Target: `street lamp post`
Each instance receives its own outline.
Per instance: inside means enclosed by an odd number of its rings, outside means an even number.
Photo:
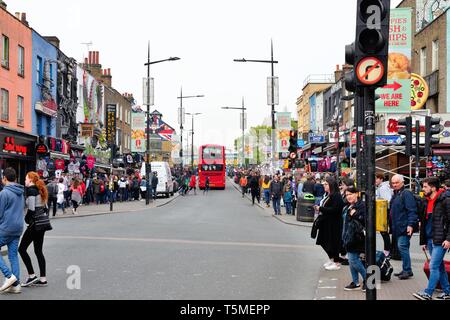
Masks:
[[[183,161],[184,157],[183,152],[183,132],[184,126],[183,128],[184,122],[184,115],[185,113],[183,107],[183,99],[192,98],[201,98],[205,97],[204,95],[184,96],[183,97],[182,87],[180,97],[176,98],[179,99],[180,99],[179,120],[180,125],[181,141],[181,148],[180,152],[181,164],[182,169],[183,167]]]
[[[146,118],[147,126],[146,124],[147,133],[147,137],[146,142],[147,140],[146,151],[146,181],[147,185],[146,190],[146,205],[149,205],[150,201],[150,173],[151,169],[150,148],[150,107],[154,104],[149,100],[151,100],[150,93],[151,88],[150,67],[151,64],[155,64],[167,61],[175,61],[181,59],[178,57],[171,57],[167,59],[150,62],[150,43],[149,41],[148,46],[148,61],[143,65],[147,66],[147,96],[147,114]]]
[[[191,139],[192,137],[191,144],[191,168],[193,172],[194,170],[194,117],[198,115],[200,115],[203,113],[186,113],[186,115],[188,115],[192,116],[192,122]]]
[[[245,131],[246,127],[245,116],[245,112],[247,109],[248,108],[245,108],[244,96],[242,99],[242,107],[222,107],[222,109],[227,110],[241,110],[242,112],[241,127],[242,125],[242,167],[246,166],[245,165]]]
[[[258,60],[238,59],[234,59],[235,62],[249,62],[270,63],[271,65],[271,106],[272,134],[272,165],[273,165],[275,161],[276,147],[276,134],[275,129],[276,131],[275,118],[275,107],[276,103],[275,98],[275,85],[274,80],[275,82],[274,69],[274,64],[278,64],[278,61],[274,61],[273,46],[273,41],[271,41],[271,60]]]

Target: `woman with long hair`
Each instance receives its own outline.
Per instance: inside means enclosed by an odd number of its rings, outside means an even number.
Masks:
[[[77,209],[79,206],[82,200],[83,196],[83,192],[81,184],[79,180],[78,179],[74,179],[72,185],[70,189],[71,191],[72,197],[71,195],[72,209],[72,213],[75,214],[77,213]]]
[[[329,271],[335,271],[340,269],[339,254],[341,248],[342,228],[343,227],[342,212],[344,205],[339,189],[337,181],[332,177],[328,177],[324,183],[325,194],[319,205],[314,208],[323,217],[320,217],[321,220],[316,244],[321,246],[327,254],[330,260],[323,265]]]
[[[347,291],[359,290],[366,291],[366,270],[364,265],[360,259],[360,254],[365,252],[365,236],[364,232],[365,224],[365,206],[359,197],[359,191],[353,186],[349,186],[345,192],[348,205],[344,208],[343,212],[345,216],[344,227],[343,245],[348,255],[350,270],[352,278],[352,282],[343,289]],[[360,285],[359,278],[359,273],[362,278],[362,285]]]
[[[39,231],[34,228],[34,219],[33,217],[38,210],[46,210],[46,205],[48,198],[48,192],[44,181],[40,180],[39,175],[35,172],[29,172],[26,176],[25,184],[26,186],[26,202],[27,212],[25,217],[25,221],[28,225],[19,246],[19,253],[27,269],[29,275],[27,281],[21,285],[23,287],[27,287],[32,285],[41,286],[47,286],[46,273],[46,262],[42,250],[44,241],[45,231]],[[40,278],[36,277],[32,264],[32,262],[27,252],[28,247],[32,242],[34,245],[34,251],[38,261],[40,273]]]

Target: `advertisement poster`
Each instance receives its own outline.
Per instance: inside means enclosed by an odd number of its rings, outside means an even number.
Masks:
[[[117,109],[117,105],[107,105],[107,111],[106,118],[107,116],[106,123],[106,140],[111,144],[115,144],[116,142],[116,127]]]
[[[132,113],[132,122],[131,126],[132,131],[131,136],[131,153],[146,153],[146,139],[145,132],[146,128],[145,113]]]
[[[391,10],[390,17],[389,49],[388,70],[388,80],[386,86],[377,90],[376,94],[380,95],[380,99],[376,101],[376,113],[407,113],[411,112],[411,57],[412,35],[412,8],[397,8]]]
[[[278,148],[277,152],[280,153],[287,153],[290,151],[289,150],[290,130],[277,130],[277,134]]]
[[[277,129],[282,130],[291,130],[291,113],[289,112],[280,112],[278,113],[277,114]]]

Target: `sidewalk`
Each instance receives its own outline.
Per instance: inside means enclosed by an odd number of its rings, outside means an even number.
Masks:
[[[72,214],[72,208],[66,208],[66,214],[62,214],[61,209],[57,210],[57,214],[55,217],[51,217],[51,219],[56,219],[73,218],[91,216],[110,214],[123,213],[142,211],[142,210],[156,208],[164,206],[170,203],[180,196],[177,192],[173,197],[167,199],[165,198],[159,198],[155,201],[153,201],[147,206],[145,201],[138,201],[116,202],[113,205],[113,212],[110,211],[110,204],[103,204],[99,205],[93,204],[80,206],[76,215]],[[49,214],[53,214],[52,208]]]
[[[271,208],[267,208],[264,204],[264,203],[261,198],[261,204],[256,203],[254,204],[264,210],[267,214],[271,214],[273,217],[281,222],[286,224],[304,227],[308,227],[311,228],[313,224],[314,223],[301,222],[296,220],[296,215],[287,215],[284,213],[286,209],[282,208],[282,214],[281,216],[277,215],[275,215],[272,206]],[[241,194],[241,187],[235,184],[233,180],[229,178],[229,181],[237,191]],[[246,195],[245,195],[248,200],[251,201],[251,195],[247,193]]]
[[[427,278],[423,270],[423,266],[425,261],[423,254],[415,253],[411,253],[412,266],[414,277],[407,280],[400,280],[396,277],[392,276],[391,281],[385,283],[381,283],[381,289],[377,291],[377,300],[417,300],[411,295],[415,292],[425,289],[428,283]],[[345,291],[342,289],[351,282],[351,274],[348,266],[342,266],[339,271],[328,271],[321,265],[317,267],[321,269],[317,288],[314,300],[366,300],[366,295],[361,291]],[[297,221],[295,216],[282,214],[281,216],[275,216],[272,208],[266,208],[264,204],[256,204],[261,208],[278,220],[286,224],[312,228],[312,223],[306,223]],[[390,260],[394,269],[394,273],[399,272],[402,265],[401,261]],[[230,178],[230,182],[237,191],[241,194],[241,189]],[[251,202],[251,196],[246,194],[247,199]]]

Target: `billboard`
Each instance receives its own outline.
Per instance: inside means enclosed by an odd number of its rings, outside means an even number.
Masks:
[[[131,135],[131,153],[146,153],[146,137],[145,133],[146,129],[146,117],[145,113],[132,113],[131,122],[132,120],[131,127],[132,132]]]
[[[106,110],[106,141],[111,144],[115,144],[116,140],[116,125],[117,109],[117,105],[113,104],[108,104]]]
[[[389,48],[388,69],[388,79],[387,84],[384,88],[377,89],[376,94],[380,95],[380,99],[376,101],[376,113],[407,113],[411,112],[411,67],[412,27],[412,8],[397,8],[391,9],[390,16]]]

